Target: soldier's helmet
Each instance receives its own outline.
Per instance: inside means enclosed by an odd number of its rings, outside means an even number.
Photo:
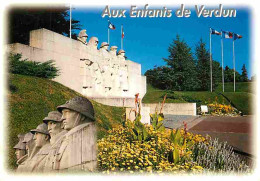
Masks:
[[[105,46],[109,46],[110,45],[106,42],[102,42],[102,43],[100,47],[101,48]]]
[[[25,136],[26,135],[20,134],[18,136],[19,140],[18,144],[17,144],[12,148],[17,149],[25,150],[26,148],[25,143],[22,142]]]
[[[99,42],[97,37],[91,37],[89,41],[89,44],[92,45],[97,45],[98,43]]]
[[[53,112],[49,112],[47,117],[44,118],[43,121],[45,124],[48,124],[49,121],[59,122],[63,122],[61,120],[62,114],[60,112],[56,111],[51,111]]]
[[[110,50],[117,50],[119,48],[116,46],[111,46]]]
[[[33,134],[31,132],[27,132],[29,133],[26,133],[22,142],[25,143],[29,142],[29,141],[33,140]]]
[[[125,53],[125,51],[121,49],[121,50],[118,51],[118,55],[122,54],[120,53]]]
[[[84,29],[80,31],[78,35],[78,37],[88,37],[87,33],[86,35],[86,30]]]
[[[47,124],[43,123],[39,125],[38,125],[36,129],[32,129],[30,132],[33,134],[37,133],[41,133],[44,134],[49,135],[48,128],[47,129]]]
[[[77,112],[82,114],[88,118],[91,120],[89,121],[95,121],[94,114],[94,109],[92,104],[87,98],[81,97],[76,97],[68,101],[64,104],[57,107],[57,109],[61,114],[63,109],[69,109]]]

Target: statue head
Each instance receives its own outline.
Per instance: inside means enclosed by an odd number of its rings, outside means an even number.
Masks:
[[[51,138],[56,135],[62,131],[62,123],[61,118],[62,114],[60,112],[56,111],[51,111],[53,112],[49,112],[47,117],[44,118],[43,121],[46,125],[47,123],[48,131],[49,133]]]
[[[77,39],[83,43],[86,44],[87,42],[88,35],[86,34],[86,30],[84,29],[85,30],[81,30],[78,35]]]
[[[35,142],[35,146],[38,147],[38,148],[43,146],[49,142],[50,137],[47,126],[45,123],[41,123],[43,124],[38,125],[36,129],[31,130],[31,132],[34,136],[33,138]]]
[[[108,50],[109,44],[106,42],[102,42],[101,46],[99,47],[102,49]]]
[[[111,46],[110,48],[110,52],[114,55],[116,55],[117,49],[119,47],[115,46]]]
[[[26,147],[27,155],[28,153],[29,157],[35,145],[35,143],[33,139],[33,134],[31,132],[27,132],[29,133],[26,133],[22,142],[25,143]]]
[[[65,130],[69,130],[79,125],[84,123],[91,122],[95,121],[94,116],[94,109],[92,104],[87,98],[81,97],[76,97],[68,101],[64,104],[57,107],[58,111],[62,113],[62,117],[61,120],[63,121],[64,127]]]
[[[96,49],[98,45],[98,41],[99,42],[97,37],[91,37],[89,41],[89,45],[95,47]]]
[[[121,50],[118,51],[118,56],[121,57],[125,58],[125,51],[121,49]]]
[[[26,154],[26,150],[25,143],[22,142],[24,138],[24,135],[20,134],[18,136],[19,141],[18,144],[16,144],[13,148],[15,149],[15,153],[17,160],[18,160]]]

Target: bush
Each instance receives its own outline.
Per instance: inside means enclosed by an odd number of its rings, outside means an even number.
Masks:
[[[20,54],[14,54],[10,53],[8,57],[9,63],[9,72],[14,74],[18,74],[25,75],[34,76],[44,78],[52,79],[59,75],[59,70],[58,68],[54,66],[54,61],[52,60],[47,61],[42,63],[33,61],[28,61],[27,59],[23,60],[21,60],[22,55]]]
[[[123,172],[132,173],[137,172],[141,173],[146,172],[154,172],[158,173],[163,172],[171,172],[175,173],[190,172],[201,172],[203,168],[192,161],[192,149],[195,143],[206,141],[204,137],[187,133],[183,130],[175,130],[171,132],[170,130],[160,131],[163,130],[160,124],[162,120],[159,115],[155,116],[150,116],[153,118],[157,117],[159,121],[157,125],[153,124],[154,125],[144,125],[137,120],[133,122],[129,121],[125,121],[125,126],[120,125],[116,128],[110,129],[108,136],[98,141],[98,147],[99,151],[98,156],[98,169],[104,173],[117,172]]]
[[[195,146],[193,151],[194,155],[193,154],[194,161],[196,161],[198,165],[202,166],[202,167],[211,171],[224,172],[249,172],[249,167],[240,159],[238,155],[234,153],[233,148],[225,143],[227,142],[221,143],[219,143],[217,139],[213,140],[209,139],[208,143],[201,142],[199,143]]]

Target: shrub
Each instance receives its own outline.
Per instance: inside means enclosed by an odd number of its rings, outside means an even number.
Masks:
[[[59,75],[59,70],[58,68],[54,66],[54,61],[52,60],[47,61],[42,63],[33,61],[28,61],[27,59],[23,60],[21,60],[22,55],[20,54],[14,54],[10,53],[8,57],[9,63],[9,72],[14,74],[18,74],[25,75],[34,76],[44,78],[52,79]]]
[[[193,153],[193,158],[195,162],[202,167],[211,171],[224,172],[240,172],[238,173],[245,172],[249,172],[249,167],[240,159],[238,155],[234,153],[233,148],[230,146],[225,142],[224,143],[220,142],[216,139],[215,140],[209,139],[208,143],[200,142],[194,147]]]
[[[110,130],[108,136],[98,141],[98,147],[99,151],[98,156],[98,166],[99,170],[105,173],[116,172],[125,172],[129,173],[140,172],[138,173],[147,172],[154,172],[158,173],[163,172],[174,172],[178,173],[185,172],[201,172],[203,168],[192,161],[192,157],[191,157],[193,145],[183,147],[184,144],[192,141],[196,143],[205,141],[205,138],[199,135],[194,135],[188,132],[186,136],[186,141],[183,140],[185,134],[185,130],[175,130],[172,132],[168,130],[163,131],[155,130],[153,125],[143,125],[139,127],[134,122],[126,121],[125,126],[119,126]],[[178,159],[175,159],[174,155],[178,155]]]

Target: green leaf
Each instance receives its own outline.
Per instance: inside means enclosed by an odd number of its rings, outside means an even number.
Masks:
[[[176,165],[179,161],[179,157],[180,159],[179,152],[179,151],[175,146],[173,154],[174,162]]]

